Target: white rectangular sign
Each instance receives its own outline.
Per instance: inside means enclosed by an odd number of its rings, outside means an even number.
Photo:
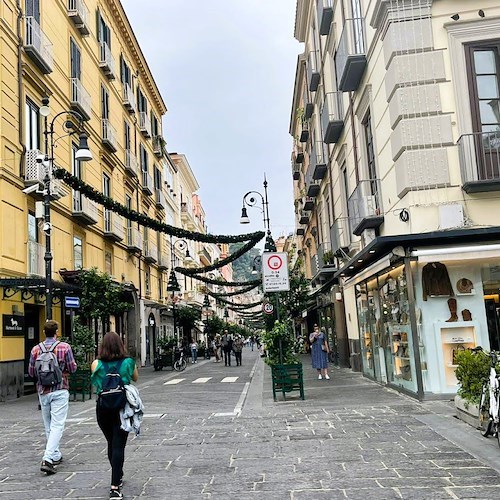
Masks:
[[[264,292],[270,292],[287,291],[290,289],[288,271],[288,256],[286,252],[264,252],[262,256],[262,270],[263,288]]]

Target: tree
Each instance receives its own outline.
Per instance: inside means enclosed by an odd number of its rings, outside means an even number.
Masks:
[[[176,308],[177,320],[177,326],[182,328],[187,341],[191,340],[192,330],[197,322],[201,317],[201,310],[193,307],[187,306],[181,306]]]
[[[260,255],[260,249],[253,248],[241,256],[232,263],[233,273],[233,277],[235,281],[240,281],[242,282],[255,280],[256,276],[252,275],[253,266],[255,257]],[[243,243],[235,243],[230,245],[230,252],[231,254],[240,249],[243,245]]]

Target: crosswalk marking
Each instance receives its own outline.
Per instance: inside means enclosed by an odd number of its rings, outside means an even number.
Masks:
[[[226,377],[220,382],[225,383],[223,382],[231,383],[236,381],[240,377]]]
[[[168,381],[163,384],[165,385],[174,385],[178,384],[183,381],[186,380],[182,378],[180,379],[173,379]]]
[[[192,382],[193,384],[198,383],[205,383],[213,377],[202,377],[197,379]]]

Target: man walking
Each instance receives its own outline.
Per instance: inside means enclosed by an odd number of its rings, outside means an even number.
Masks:
[[[243,340],[241,337],[241,335],[237,335],[234,341],[233,342],[233,349],[235,354],[236,364],[237,366],[241,366],[242,358]]]
[[[228,330],[225,330],[222,339],[222,346],[224,354],[224,358],[225,366],[231,366],[231,358],[232,344],[233,342],[231,336],[228,332]]]
[[[63,458],[59,448],[67,416],[69,401],[69,384],[68,375],[76,371],[77,366],[70,345],[64,342],[57,341],[58,323],[52,320],[47,320],[44,326],[45,340],[32,348],[28,370],[30,376],[37,379],[37,387],[47,441],[40,469],[48,475],[57,473],[56,466],[62,462]]]

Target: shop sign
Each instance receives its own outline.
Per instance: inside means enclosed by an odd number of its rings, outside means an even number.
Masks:
[[[2,329],[2,333],[4,337],[9,336],[24,336],[24,316],[12,315],[8,315],[4,314],[2,318],[3,319],[2,324],[3,328]]]

